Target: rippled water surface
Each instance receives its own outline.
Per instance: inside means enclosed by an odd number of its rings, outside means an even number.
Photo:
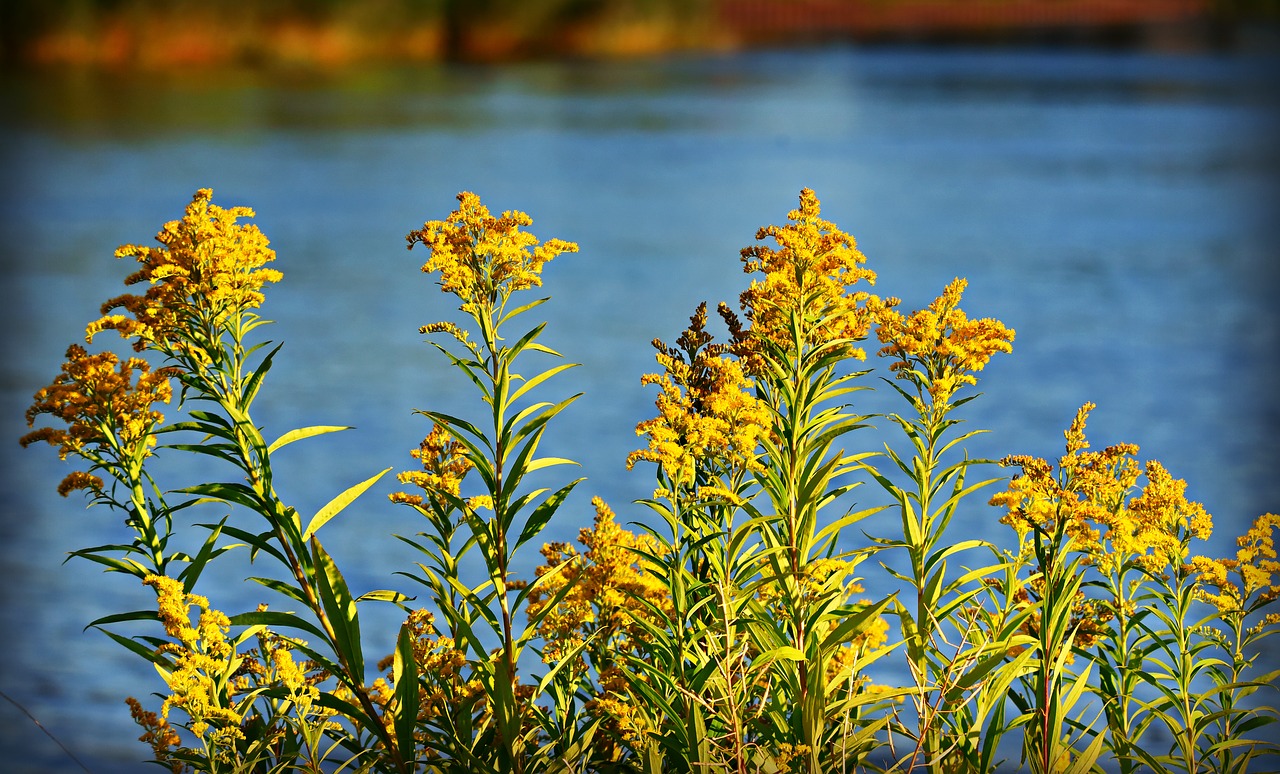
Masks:
[[[922,306],[956,275],[970,279],[964,308],[1016,328],[1015,353],[993,362],[965,419],[992,432],[973,442],[974,455],[1058,454],[1062,429],[1085,400],[1100,404],[1089,427],[1096,445],[1130,440],[1164,463],[1218,519],[1217,554],[1253,516],[1280,508],[1276,404],[1277,289],[1274,68],[1254,57],[1091,52],[828,49],[602,65],[582,63],[357,72],[330,77],[71,77],[5,80],[0,135],[5,177],[0,223],[5,354],[0,371],[0,665],[0,685],[95,772],[136,771],[144,754],[122,698],[158,689],[152,670],[85,624],[103,614],[147,605],[144,590],[83,560],[61,563],[69,550],[123,539],[119,517],[53,492],[66,471],[49,448],[18,448],[30,395],[56,373],[64,350],[131,269],[110,257],[117,244],[145,242],[202,187],[213,187],[217,203],[254,206],[287,278],[268,297],[269,336],[286,342],[257,411],[270,436],[304,424],[349,424],[358,429],[282,450],[278,487],[304,513],[378,469],[411,465],[408,452],[428,429],[413,408],[478,411],[474,398],[415,330],[450,314],[452,305],[418,269],[426,253],[404,251],[403,234],[452,210],[456,191],[475,190],[495,209],[526,209],[539,236],[577,240],[582,252],[560,257],[546,268],[548,341],[582,367],[548,386],[547,397],[586,392],[547,438],[546,452],[578,459],[588,480],[549,528],[548,539],[571,540],[590,517],[589,496],[600,493],[628,520],[645,518],[630,502],[653,488],[649,472],[623,469],[637,422],[651,414],[653,393],[637,382],[652,366],[651,338],[674,339],[699,301],[733,300],[745,285],[737,254],[764,224],[782,222],[803,186],[817,190],[826,216],[854,234],[879,276],[878,291]],[[389,483],[326,529],[328,543],[358,590],[408,584],[391,573],[414,561],[389,535],[416,531],[412,520],[385,501]],[[0,701],[0,757],[14,773],[72,770],[72,760],[10,703]],[[236,565],[205,580],[216,607],[250,609],[260,597]],[[1006,540],[981,496],[959,518],[957,533]],[[395,615],[366,612],[370,654],[389,650]],[[892,436],[864,430],[849,442],[876,449]],[[174,480],[200,475],[201,468],[173,466]],[[530,572],[539,557],[529,550],[520,569]],[[865,528],[884,534],[893,518]]]

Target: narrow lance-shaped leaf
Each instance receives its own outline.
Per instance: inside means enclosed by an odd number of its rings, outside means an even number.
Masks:
[[[229,617],[230,623],[234,626],[264,626],[278,629],[287,627],[305,632],[321,639],[325,639],[325,635],[320,629],[310,622],[293,613],[283,611],[259,610],[239,614]]]
[[[420,702],[417,665],[413,649],[414,640],[413,635],[407,624],[402,624],[399,634],[393,664],[393,678],[395,689],[396,703],[393,724],[398,753],[401,760],[406,762],[414,759],[416,746],[414,732],[418,716]]]
[[[388,472],[393,468],[388,467],[371,477],[349,488],[334,498],[319,510],[311,520],[302,535],[303,542],[310,540],[317,530],[349,505]]]
[[[571,491],[585,479],[579,478],[566,485],[549,497],[533,511],[527,520],[514,546],[513,551],[537,535],[549,521]]]
[[[310,539],[311,546],[317,569],[317,585],[323,606],[334,631],[334,645],[340,658],[349,669],[347,676],[355,685],[362,685],[364,678],[364,666],[357,606],[336,564],[314,535]]]
[[[281,436],[267,447],[269,454],[291,443],[308,438],[330,433],[353,429],[348,426],[334,426],[320,425],[291,430]]]
[[[265,376],[272,366],[274,356],[278,353],[283,346],[283,342],[274,347],[263,359],[257,368],[245,382],[242,389],[243,401],[243,409],[247,411],[255,398]]]

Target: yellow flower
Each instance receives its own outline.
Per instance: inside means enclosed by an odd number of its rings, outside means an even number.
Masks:
[[[263,302],[262,285],[282,279],[280,272],[263,267],[276,257],[267,239],[255,225],[238,225],[238,218],[255,216],[252,209],[241,207],[227,209],[211,204],[212,189],[199,189],[180,220],[168,222],[156,236],[161,248],[133,245],[119,247],[116,257],[133,256],[143,267],[124,280],[126,285],[150,283],[145,295],[123,295],[103,303],[102,317],[87,327],[86,336],[89,341],[102,330],[116,330],[122,337],[135,339],[134,349],[140,351],[150,346],[161,351],[180,351],[204,360],[209,342],[197,343],[189,339],[192,328],[201,328],[216,336],[221,324],[232,316],[259,306]],[[109,313],[122,308],[128,315]]]
[[[1015,332],[996,319],[971,319],[958,306],[967,282],[957,277],[928,307],[905,316],[893,309],[897,299],[882,302],[872,301],[870,305],[878,323],[877,336],[884,346],[878,354],[898,359],[890,367],[900,379],[910,380],[929,393],[934,405],[945,405],[962,385],[976,385],[975,373],[982,370],[995,353],[1011,353]]]
[[[867,258],[856,248],[855,238],[820,217],[820,202],[813,191],[806,188],[800,192],[799,208],[788,213],[789,224],[781,227],[772,225],[758,229],[756,240],[773,238],[776,248],[758,244],[741,250],[745,273],[762,272],[765,278],[752,281],[750,287],[740,295],[740,303],[751,325],[748,338],[758,342],[770,342],[789,351],[795,345],[807,348],[838,340],[858,341],[868,336],[872,320],[866,305],[871,294],[850,289],[861,280],[874,285],[876,274],[863,266]],[[794,313],[801,319],[800,341],[795,341],[791,320]],[[865,351],[851,346],[849,356],[865,359]]]
[[[144,732],[138,739],[151,747],[156,761],[168,765],[170,771],[174,774],[192,770],[188,765],[173,759],[172,753],[180,744],[180,737],[167,720],[159,717],[156,713],[145,710],[137,699],[128,696],[126,702],[130,708],[131,716],[136,723],[143,728]]]
[[[164,702],[160,715],[166,722],[172,709],[179,708],[188,715],[192,733],[216,746],[228,747],[244,735],[239,726],[244,718],[232,708],[226,706],[219,685],[234,651],[225,637],[231,624],[224,614],[211,608],[206,597],[186,593],[180,581],[163,576],[148,575],[143,583],[156,589],[158,614],[167,634],[176,641],[161,646],[157,651],[174,657],[174,669],[164,677],[171,692]],[[199,620],[193,625],[190,619],[190,607],[200,609]]]
[[[645,603],[671,614],[671,602],[666,590],[637,551],[654,553],[660,549],[650,535],[638,536],[616,524],[614,512],[598,497],[592,500],[596,512],[593,527],[580,530],[578,541],[587,549],[584,555],[565,543],[550,543],[541,548],[546,564],[537,568],[534,574],[543,581],[529,594],[528,615],[532,619],[542,614],[537,631],[546,643],[542,658],[549,663],[558,662],[593,633],[597,633],[590,654],[598,669],[618,651],[634,652],[644,629],[636,620],[651,620],[652,614]],[[551,611],[545,609],[567,585],[568,590]],[[583,656],[577,656],[578,663],[584,663]]]
[[[147,362],[137,357],[122,361],[111,351],[91,355],[82,347],[73,344],[66,352],[67,361],[52,384],[38,391],[26,413],[27,425],[33,428],[37,417],[47,414],[67,424],[67,429],[41,428],[24,435],[19,441],[24,447],[41,440],[57,447],[63,460],[71,453],[96,461],[101,454],[110,454],[119,462],[134,460],[155,444],[154,430],[164,419],[163,414],[152,409],[153,404],[171,401],[173,369],[163,368],[153,371]],[[74,472],[66,477],[59,487],[59,493],[65,495],[74,490],[83,489],[100,492],[103,486],[102,479],[85,472]]]
[[[992,496],[989,504],[1008,508],[1000,522],[1012,526],[1021,538],[1032,531],[1051,536],[1059,529],[1069,541],[1069,549],[1086,555],[1086,561],[1094,562],[1108,554],[1104,541],[1109,538],[1120,540],[1122,549],[1131,552],[1137,548],[1136,538],[1151,531],[1153,519],[1163,528],[1171,517],[1167,511],[1172,507],[1178,515],[1189,516],[1199,507],[1173,497],[1179,483],[1168,477],[1158,463],[1148,466],[1148,472],[1157,478],[1148,498],[1137,498],[1138,515],[1145,520],[1137,523],[1124,509],[1125,500],[1140,474],[1132,458],[1139,448],[1132,444],[1116,444],[1097,452],[1090,451],[1085,435],[1087,419],[1095,405],[1087,402],[1077,413],[1066,433],[1066,454],[1059,458],[1057,475],[1052,465],[1043,459],[1020,455],[1011,455],[1001,460],[1001,465],[1021,467],[1022,475],[1013,478],[1005,491]],[[1099,527],[1109,529],[1105,538]]]
[[[310,714],[314,705],[319,699],[319,690],[311,681],[306,662],[300,664],[294,660],[291,649],[281,640],[278,645],[271,650],[271,659],[275,680],[285,687],[294,703],[299,717],[305,717]]]
[[[1268,512],[1257,518],[1246,533],[1237,539],[1238,548],[1235,559],[1214,560],[1201,556],[1194,557],[1189,565],[1198,575],[1197,598],[1216,606],[1222,613],[1243,613],[1247,603],[1250,611],[1267,605],[1280,597],[1280,565],[1275,544],[1275,531],[1280,528],[1280,516]],[[1229,579],[1233,573],[1239,581]]]
[[[1057,476],[1047,461],[1024,457],[1007,457],[1001,464],[1022,466],[1023,475],[1012,480],[1007,490],[992,497],[991,504],[1010,508],[1002,522],[1013,526],[1020,536],[1037,529],[1051,535],[1059,520],[1065,520],[1064,531],[1071,540],[1070,549],[1085,554],[1085,561],[1098,567],[1105,574],[1115,574],[1132,562],[1153,573],[1185,563],[1190,538],[1207,539],[1212,531],[1212,520],[1201,504],[1185,499],[1186,481],[1174,479],[1159,462],[1152,460],[1140,468],[1134,458],[1139,448],[1132,444],[1117,444],[1091,452],[1084,431],[1093,403],[1083,405],[1065,435],[1067,452],[1059,459]],[[1137,494],[1130,497],[1141,475],[1147,479]]]
[[[1060,544],[1049,544],[1053,553],[1064,550],[1082,554],[1082,564],[1095,566],[1105,577],[1115,579],[1132,564],[1152,574],[1185,562],[1191,537],[1208,538],[1212,528],[1211,518],[1200,504],[1185,500],[1185,481],[1174,479],[1160,463],[1152,460],[1140,468],[1134,458],[1139,448],[1132,444],[1117,444],[1092,452],[1084,430],[1094,404],[1087,403],[1079,410],[1065,435],[1067,452],[1058,460],[1057,472],[1047,460],[1026,456],[1007,456],[1000,464],[1021,467],[1022,475],[1013,477],[1005,491],[992,496],[989,504],[1006,508],[1002,522],[1016,529],[1024,557],[1031,554],[1033,543],[1025,538],[1033,532],[1043,541],[1065,540]],[[1088,647],[1102,634],[1116,610],[1085,597],[1082,591],[1072,601],[1072,623],[1078,647]],[[1045,575],[1037,575],[1020,594],[1025,605],[1045,595]],[[1222,567],[1205,560],[1194,565],[1208,578],[1226,577]],[[1035,636],[1040,626],[1038,613],[1022,628]],[[1132,496],[1141,475],[1146,474],[1146,483]]]
[[[1151,573],[1159,572],[1171,565],[1176,566],[1185,562],[1189,537],[1206,540],[1212,532],[1211,518],[1201,504],[1187,501],[1185,497],[1186,482],[1172,477],[1158,461],[1146,462],[1145,471],[1147,482],[1139,495],[1130,500],[1127,507],[1114,514],[1105,537],[1111,545],[1110,559],[1117,564],[1131,558]]]
[[[1196,556],[1191,559],[1188,569],[1198,576],[1195,593],[1197,599],[1215,606],[1222,613],[1238,613],[1243,611],[1243,597],[1240,587],[1229,579],[1230,573],[1238,568],[1238,563],[1234,560],[1216,560],[1201,556]]]
[[[618,741],[635,752],[640,752],[651,746],[659,732],[645,711],[645,705],[635,700],[627,677],[617,666],[609,666],[601,671],[599,681],[600,687],[597,695],[585,703],[585,709],[589,716],[602,719],[604,727],[609,733],[600,736],[597,748],[593,753],[596,760],[617,761],[624,755]]]
[[[778,743],[777,752],[772,758],[779,774],[788,774],[791,770],[791,762],[796,759],[802,759],[810,754],[812,750],[808,745],[785,743]]]
[[[460,492],[461,483],[473,466],[465,457],[465,447],[455,439],[451,431],[443,425],[436,423],[417,449],[410,454],[422,463],[422,470],[401,472],[398,476],[399,481],[422,489],[430,501],[447,509],[449,505],[449,498],[457,498]],[[394,502],[425,508],[426,501],[421,494],[393,493],[389,498]],[[492,503],[486,503],[476,499],[473,507],[492,507]]]
[[[422,228],[407,234],[408,249],[419,243],[431,251],[431,256],[421,269],[425,273],[439,272],[441,290],[457,295],[462,301],[462,309],[474,314],[500,307],[513,292],[541,285],[541,272],[544,264],[560,254],[579,250],[576,244],[553,238],[540,245],[536,237],[520,229],[532,225],[532,219],[521,211],[508,211],[495,218],[475,193],[463,192],[457,196],[460,206],[443,221],[427,221]]]
[[[434,617],[429,611],[418,609],[410,611],[405,623],[412,637],[412,651],[418,674],[423,681],[419,689],[419,721],[423,722],[439,716],[451,714],[463,708],[470,712],[482,698],[484,688],[478,680],[466,678],[463,673],[468,664],[467,656],[450,637],[441,635],[435,628]],[[371,686],[373,702],[384,710],[382,721],[390,728],[394,722],[394,715],[390,710],[394,701],[393,676],[389,674],[384,678],[380,678]],[[395,656],[388,656],[378,663],[379,670],[387,670],[392,666]]]
[[[656,359],[664,368],[664,374],[645,374],[641,384],[659,386],[661,391],[656,401],[660,416],[638,423],[636,433],[649,438],[648,448],[632,452],[626,460],[630,470],[637,461],[650,461],[660,465],[672,481],[683,486],[693,485],[698,469],[729,470],[756,470],[760,468],[756,452],[759,442],[770,433],[772,415],[766,403],[755,397],[753,383],[745,372],[742,362],[725,356],[729,346],[711,344],[711,336],[705,332],[706,306],[703,302],[691,319],[691,325],[677,341],[678,347],[669,347],[659,340],[653,342],[658,351]],[[702,494],[709,497],[734,497],[722,487],[710,487]]]

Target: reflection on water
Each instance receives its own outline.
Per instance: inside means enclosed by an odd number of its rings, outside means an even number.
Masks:
[[[1219,554],[1242,524],[1277,505],[1276,276],[1271,220],[1277,159],[1272,70],[1263,62],[1212,56],[1163,57],[1118,53],[834,49],[653,62],[358,71],[325,78],[222,74],[201,79],[70,77],[6,81],[0,139],[6,176],[0,235],[7,300],[1,313],[8,347],[0,375],[0,438],[17,438],[31,393],[51,378],[65,349],[129,270],[109,258],[116,244],[145,241],[202,186],[214,187],[216,202],[254,206],[287,278],[268,298],[269,336],[287,343],[258,408],[270,434],[306,424],[352,424],[358,430],[290,447],[279,463],[282,494],[305,512],[383,466],[404,467],[426,427],[409,413],[420,406],[473,412],[470,396],[420,341],[417,326],[451,314],[448,302],[417,269],[425,255],[404,252],[403,234],[450,211],[457,190],[476,190],[493,208],[529,210],[536,234],[578,241],[583,252],[558,258],[546,271],[550,343],[583,367],[548,387],[548,396],[587,392],[547,440],[547,453],[579,459],[589,479],[548,537],[569,540],[590,517],[589,496],[601,493],[627,521],[645,517],[627,502],[648,493],[648,472],[626,473],[622,464],[654,399],[637,378],[653,367],[649,339],[675,337],[699,300],[734,300],[744,284],[736,254],[763,224],[782,221],[803,185],[817,190],[827,216],[855,235],[880,277],[877,290],[918,307],[958,274],[971,279],[965,308],[1018,329],[1014,355],[993,363],[967,418],[991,432],[974,443],[974,454],[1057,454],[1062,428],[1086,399],[1099,403],[1090,428],[1095,442],[1134,441],[1188,484],[1221,524]],[[121,537],[116,518],[53,494],[64,471],[47,452],[1,443],[2,690],[25,705],[96,772],[133,771],[143,752],[121,699],[155,686],[154,674],[85,624],[99,615],[147,603],[127,579],[101,575],[86,562],[60,563],[68,550]],[[416,528],[383,500],[390,483],[325,530],[353,585],[366,589],[396,584],[390,572],[412,561],[384,535]],[[69,760],[13,707],[0,702],[0,754],[24,771],[65,770]],[[237,568],[207,579],[217,604],[243,610],[259,601]],[[956,529],[1003,540],[991,511],[975,503]],[[369,611],[370,653],[387,651],[394,614]],[[854,441],[875,449],[885,439],[866,430]],[[175,464],[173,481],[200,474]]]

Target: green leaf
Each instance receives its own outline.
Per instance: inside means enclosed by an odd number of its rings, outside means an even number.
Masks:
[[[305,605],[309,605],[302,591],[296,586],[277,579],[263,577],[251,576],[246,578],[246,580],[252,581],[264,586]]]
[[[309,541],[316,531],[345,508],[367,490],[383,476],[393,468],[389,467],[371,477],[349,488],[330,501],[314,515],[302,535],[302,541]]]
[[[399,758],[405,762],[412,760],[416,746],[414,732],[418,716],[420,701],[417,667],[413,649],[414,637],[407,624],[402,624],[399,634],[393,662],[393,677],[396,701],[393,724]]]
[[[103,625],[122,622],[143,620],[148,621],[159,621],[158,613],[153,610],[141,610],[132,612],[113,614],[97,619],[86,625],[82,631],[86,631],[90,628],[99,628]]]
[[[197,495],[219,501],[227,502],[241,505],[266,516],[270,515],[271,507],[263,502],[253,489],[243,484],[235,483],[208,483],[176,490],[178,493]]]
[[[296,441],[324,434],[353,429],[348,426],[329,426],[319,425],[291,430],[284,434],[268,446],[268,454],[275,452],[279,448]]]
[[[119,559],[78,551],[72,551],[69,556],[77,556],[105,566],[111,571],[120,572],[132,575],[142,580],[152,572],[135,560],[129,559]]]
[[[263,358],[258,367],[245,382],[242,391],[243,401],[242,406],[243,410],[247,411],[255,398],[257,393],[266,374],[271,368],[274,355],[278,353],[283,346],[283,342],[275,347]]]
[[[216,542],[221,533],[227,517],[224,517],[218,524],[211,528],[210,533],[203,544],[200,550],[187,567],[179,574],[178,579],[183,582],[185,588],[189,591],[194,587],[208,561],[213,558],[225,552],[230,547],[225,547],[221,549],[216,549]]]
[[[95,627],[122,646],[151,663],[172,668],[171,662],[156,653],[155,648],[149,647],[139,642],[99,627]]]
[[[251,559],[256,558],[256,554],[260,551],[269,554],[285,565],[289,564],[283,554],[269,542],[272,536],[272,532],[254,533],[235,527],[224,525],[225,519],[217,525],[209,524],[201,524],[197,525],[210,529],[216,529],[243,542],[251,547]]]
[[[1106,739],[1106,733],[1097,733],[1092,742],[1075,760],[1065,774],[1089,774],[1101,753]]]
[[[397,603],[416,599],[397,591],[389,590],[372,590],[361,595],[357,598],[357,602],[370,601],[377,601]]]
[[[548,323],[542,322],[526,333],[511,347],[504,354],[506,357],[507,362],[511,362],[527,347],[536,340]],[[533,351],[547,351],[544,349],[538,348]]]
[[[579,364],[567,363],[548,369],[529,379],[518,389],[511,395],[509,402],[513,404],[526,393],[534,388],[539,384],[559,373],[577,366]]]
[[[201,454],[216,457],[239,467],[239,460],[235,453],[234,447],[228,444],[169,444],[162,448]]]
[[[549,521],[571,491],[584,479],[580,478],[566,485],[549,497],[535,509],[526,521],[521,533],[514,546],[513,551],[518,550],[523,544],[537,535]]]
[[[777,660],[782,660],[790,662],[799,662],[805,660],[805,654],[798,649],[792,646],[779,646],[761,654],[752,661],[752,667],[761,667]]]
[[[815,544],[821,544],[828,536],[838,537],[840,532],[847,526],[877,513],[889,507],[888,505],[882,505],[855,512],[851,512],[824,527],[814,538]]]
[[[516,316],[534,308],[550,300],[550,297],[543,297],[523,305],[511,310],[506,311],[498,321],[497,326],[503,325],[508,321]]]
[[[335,640],[334,645],[340,660],[349,668],[349,676],[357,685],[364,681],[364,665],[356,600],[352,596],[335,562],[313,534],[310,541],[317,571],[317,586],[320,599],[334,631]]]
[[[359,727],[372,732],[382,738],[387,738],[386,731],[377,718],[371,717],[359,707],[338,697],[327,691],[321,691],[318,701],[320,706],[330,709],[351,720]],[[318,661],[329,669],[338,670],[339,666],[329,663],[318,653],[310,652],[305,648],[298,648],[305,653]]]
[[[196,410],[192,410],[188,412],[191,417],[203,423],[208,423],[220,426],[227,430],[231,429],[232,425],[227,422],[225,418],[220,415],[215,413]]]
[[[263,626],[277,628],[286,627],[303,631],[321,639],[327,639],[324,633],[314,624],[290,612],[265,610],[246,612],[228,617],[230,622],[234,626]]]

